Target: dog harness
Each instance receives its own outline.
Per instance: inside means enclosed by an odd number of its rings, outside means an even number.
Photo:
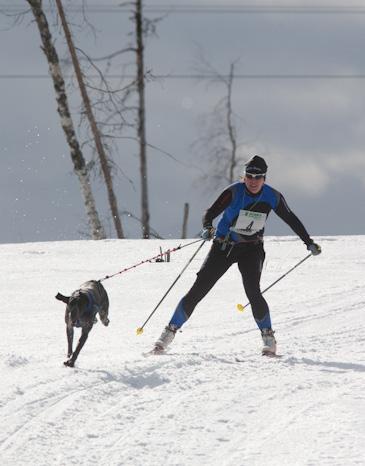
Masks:
[[[80,290],[84,295],[85,293],[88,300],[86,311],[90,316],[91,314],[91,319],[94,323],[98,322],[96,320],[96,315],[99,311],[99,307],[96,303],[92,294],[86,290]],[[73,326],[78,328],[82,327],[81,321],[78,319]]]

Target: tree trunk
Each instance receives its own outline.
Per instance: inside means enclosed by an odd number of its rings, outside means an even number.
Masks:
[[[231,64],[229,77],[227,85],[228,89],[227,102],[227,124],[229,137],[231,144],[232,148],[230,164],[229,169],[229,182],[233,184],[234,178],[234,171],[237,164],[237,159],[236,155],[237,151],[237,147],[236,136],[234,126],[232,120],[232,89],[234,74],[234,64]]]
[[[74,166],[74,170],[79,180],[89,224],[91,229],[93,239],[105,239],[105,234],[97,212],[94,198],[92,192],[88,173],[84,158],[79,145],[74,128],[69,108],[67,96],[65,90],[65,85],[56,50],[53,44],[51,35],[47,19],[43,11],[41,0],[27,0],[31,8],[39,30],[43,47],[42,49],[46,56],[48,62],[50,74],[52,78],[58,105],[58,112],[60,116],[62,127],[66,137],[67,142],[70,148],[70,154]]]
[[[139,99],[138,118],[138,136],[140,148],[140,165],[141,187],[141,204],[142,234],[143,238],[150,238],[150,229],[149,220],[150,218],[148,200],[148,183],[147,170],[146,147],[145,109],[145,92],[144,69],[144,55],[143,32],[142,0],[136,0],[135,22],[136,28],[136,37],[137,47],[136,54],[137,76],[137,86]]]
[[[86,113],[95,142],[96,149],[98,154],[107,189],[109,203],[114,223],[118,238],[123,239],[124,235],[117,204],[117,200],[114,192],[111,172],[106,153],[103,145],[101,136],[93,113],[92,108],[83,77],[81,69],[74,45],[72,38],[71,32],[68,25],[61,0],[56,0],[57,7],[61,20],[62,25],[72,60],[79,86]]]
[[[189,212],[189,204],[185,202],[184,206],[183,225],[182,230],[182,234],[181,238],[184,239],[186,239],[187,235],[187,227]]]

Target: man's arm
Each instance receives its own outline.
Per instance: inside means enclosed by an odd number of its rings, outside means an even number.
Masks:
[[[228,207],[231,202],[233,197],[231,188],[226,188],[216,200],[206,211],[204,215],[202,220],[203,224],[203,228],[207,228],[211,227],[214,219],[218,216]]]
[[[275,210],[275,212],[284,222],[288,224],[291,228],[302,240],[307,246],[311,245],[313,242],[301,221],[298,218],[290,209],[281,193],[280,195],[278,205]]]

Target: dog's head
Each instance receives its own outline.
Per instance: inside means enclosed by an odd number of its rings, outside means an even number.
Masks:
[[[63,301],[67,304],[67,309],[69,313],[71,319],[72,325],[76,325],[78,321],[81,325],[81,326],[85,325],[92,326],[94,318],[93,311],[90,301],[86,293],[79,290],[77,290],[69,297],[64,296],[59,293],[57,294],[56,299]]]

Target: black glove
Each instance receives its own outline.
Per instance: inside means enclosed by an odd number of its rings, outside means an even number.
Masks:
[[[200,231],[199,235],[203,240],[208,241],[212,239],[214,237],[215,229],[213,226],[206,226]]]
[[[311,244],[307,245],[307,250],[311,252],[313,256],[319,255],[321,252],[321,247],[317,244],[313,242]]]

